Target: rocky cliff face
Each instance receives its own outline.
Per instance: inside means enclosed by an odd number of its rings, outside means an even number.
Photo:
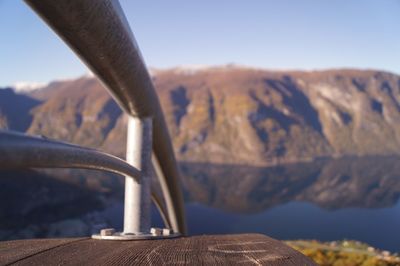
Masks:
[[[399,102],[400,90],[399,77],[391,74],[371,71],[361,71],[345,70],[318,72],[270,72],[247,69],[213,69],[188,75],[169,71],[157,75],[155,81],[165,109],[178,154],[184,159],[225,163],[269,164],[279,162],[291,162],[325,156],[361,155],[376,154],[391,154],[399,152]]]
[[[378,71],[336,70],[313,72],[275,72],[246,68],[216,67],[190,71],[174,69],[153,72],[153,77],[166,117],[178,159],[187,161],[263,165],[310,160],[321,157],[352,155],[387,155],[400,153],[400,76]],[[51,83],[44,89],[25,95],[13,95],[19,101],[26,117],[21,125],[15,126],[15,118],[7,108],[7,103],[14,100],[0,102],[0,126],[69,141],[83,145],[100,148],[122,157],[124,153],[126,119],[117,105],[95,79],[86,77],[69,81]]]

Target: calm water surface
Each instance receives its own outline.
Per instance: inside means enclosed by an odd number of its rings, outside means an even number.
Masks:
[[[261,233],[280,239],[316,239],[324,241],[347,239],[360,240],[379,248],[396,252],[400,251],[400,158],[372,158],[347,158],[339,160],[323,160],[313,163],[289,165],[282,167],[263,168],[231,165],[182,164],[185,179],[184,183],[189,232],[194,234]]]
[[[287,240],[294,239],[316,239],[324,241],[330,241],[342,239],[354,239],[368,243],[381,249],[386,249],[395,252],[400,250],[400,203],[391,208],[375,209],[364,209],[352,208],[332,211],[324,210],[319,207],[309,203],[299,202],[291,202],[270,209],[257,214],[245,214],[231,213],[194,203],[190,203],[186,205],[186,210],[188,217],[189,230],[191,234],[249,233],[249,232],[266,234],[274,238]]]
[[[189,233],[193,235],[201,234],[262,233],[280,239],[315,239],[325,241],[349,239],[359,240],[370,244],[378,248],[396,252],[400,252],[400,157],[370,157],[368,158],[346,158],[335,160],[321,160],[311,163],[294,164],[275,167],[260,167],[237,165],[225,165],[190,163],[181,163],[183,178],[182,183],[184,194]],[[47,237],[49,225],[67,219],[87,222],[93,232],[98,232],[99,228],[111,227],[122,230],[123,206],[120,196],[112,198],[106,208],[102,210],[92,194],[98,196],[98,192],[82,191],[74,185],[59,181],[53,178],[33,175],[27,172],[24,178],[20,173],[16,179],[8,174],[3,174],[0,197],[0,240],[39,237]],[[153,209],[153,225],[162,225],[159,215]]]

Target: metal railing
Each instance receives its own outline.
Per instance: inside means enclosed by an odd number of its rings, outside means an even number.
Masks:
[[[19,167],[75,167],[100,169],[126,175],[125,188],[124,235],[139,235],[149,233],[150,187],[148,177],[150,163],[154,168],[162,189],[165,205],[164,209],[160,199],[153,194],[153,198],[167,224],[175,231],[185,235],[186,231],[182,192],[179,184],[180,176],[172,145],[162,110],[152,82],[133,35],[118,0],[24,0],[57,33],[92,71],[113,96],[122,109],[129,115],[127,150],[127,160],[130,165],[115,157],[98,151],[44,139],[9,134],[1,132],[0,148],[9,151],[2,154],[2,158]],[[7,138],[14,140],[13,145],[3,141]],[[19,157],[14,156],[17,150],[24,155]],[[35,158],[35,153],[44,155]]]

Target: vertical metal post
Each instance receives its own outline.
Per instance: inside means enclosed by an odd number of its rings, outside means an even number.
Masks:
[[[150,207],[151,209],[150,173],[152,149],[152,118],[148,117],[144,118],[129,116],[127,136],[127,151],[126,156],[127,162],[142,172],[138,182],[130,177],[125,177],[125,190],[124,213],[124,234],[145,234],[150,232],[151,218]]]

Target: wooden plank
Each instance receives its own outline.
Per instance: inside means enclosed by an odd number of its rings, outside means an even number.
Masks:
[[[24,240],[20,240],[8,241],[0,242],[0,265],[4,265],[12,263],[38,254],[49,250],[69,243],[79,241],[86,240],[89,238],[71,238],[69,239],[40,239]]]
[[[259,234],[244,234],[240,235],[215,235],[184,237],[175,239],[135,241],[110,241],[87,239],[70,239],[26,240],[0,242],[0,264],[31,265],[175,265],[179,264],[190,265],[210,265],[233,264],[258,265],[317,265],[308,258],[279,241]]]

